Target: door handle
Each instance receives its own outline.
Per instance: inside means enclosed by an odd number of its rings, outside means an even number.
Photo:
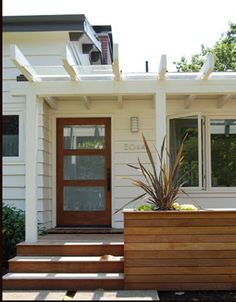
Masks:
[[[109,192],[111,189],[111,170],[109,167],[107,170],[107,191]]]

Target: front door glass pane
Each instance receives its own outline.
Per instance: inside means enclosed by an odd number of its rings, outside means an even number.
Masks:
[[[236,187],[236,120],[228,119],[216,119],[210,121],[210,131],[211,153],[211,167],[212,175],[211,179],[213,187]]]
[[[104,149],[105,147],[105,125],[66,125],[64,128],[64,149],[75,149]]]
[[[67,180],[104,180],[105,167],[104,156],[100,155],[83,156],[71,155],[69,156],[64,156],[64,179]]]
[[[89,187],[77,186],[76,187],[72,186],[68,187],[69,186],[65,186],[64,189],[64,211],[104,211],[105,209],[105,200],[104,187],[93,186]]]
[[[186,134],[188,134],[186,139],[184,143],[184,151],[183,149],[184,158],[179,177],[182,177],[183,182],[185,187],[199,187],[198,151],[198,118],[178,118],[170,120],[170,147],[171,161],[173,165],[180,145],[182,141]]]

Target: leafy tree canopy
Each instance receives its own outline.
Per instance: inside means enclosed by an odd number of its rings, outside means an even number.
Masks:
[[[236,23],[229,22],[229,30],[225,33],[222,34],[220,39],[216,42],[213,48],[206,47],[203,45],[201,45],[201,53],[192,55],[190,63],[183,55],[180,61],[176,62],[172,62],[174,63],[178,72],[196,72],[200,70],[204,63],[208,53],[214,53],[215,61],[215,71],[236,71]]]

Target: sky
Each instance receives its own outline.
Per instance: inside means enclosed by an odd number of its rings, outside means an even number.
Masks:
[[[119,44],[119,53],[120,69],[124,72],[145,72],[145,61],[149,61],[149,71],[154,72],[158,71],[159,62],[162,54],[167,54],[167,67],[168,71],[175,71],[175,67],[172,61],[178,61],[183,56],[190,58],[192,54],[200,53],[202,44],[208,47],[213,47],[214,43],[220,38],[222,33],[227,31],[229,27],[229,22],[236,22],[236,0],[122,0],[32,0],[3,0],[3,16],[10,15],[31,15],[84,14],[91,25],[112,25],[113,42]]]

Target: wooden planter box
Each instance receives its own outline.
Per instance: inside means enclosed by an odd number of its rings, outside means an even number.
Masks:
[[[169,290],[236,290],[236,211],[186,211],[146,212],[124,211],[124,257],[125,289],[152,289],[168,291]]]

